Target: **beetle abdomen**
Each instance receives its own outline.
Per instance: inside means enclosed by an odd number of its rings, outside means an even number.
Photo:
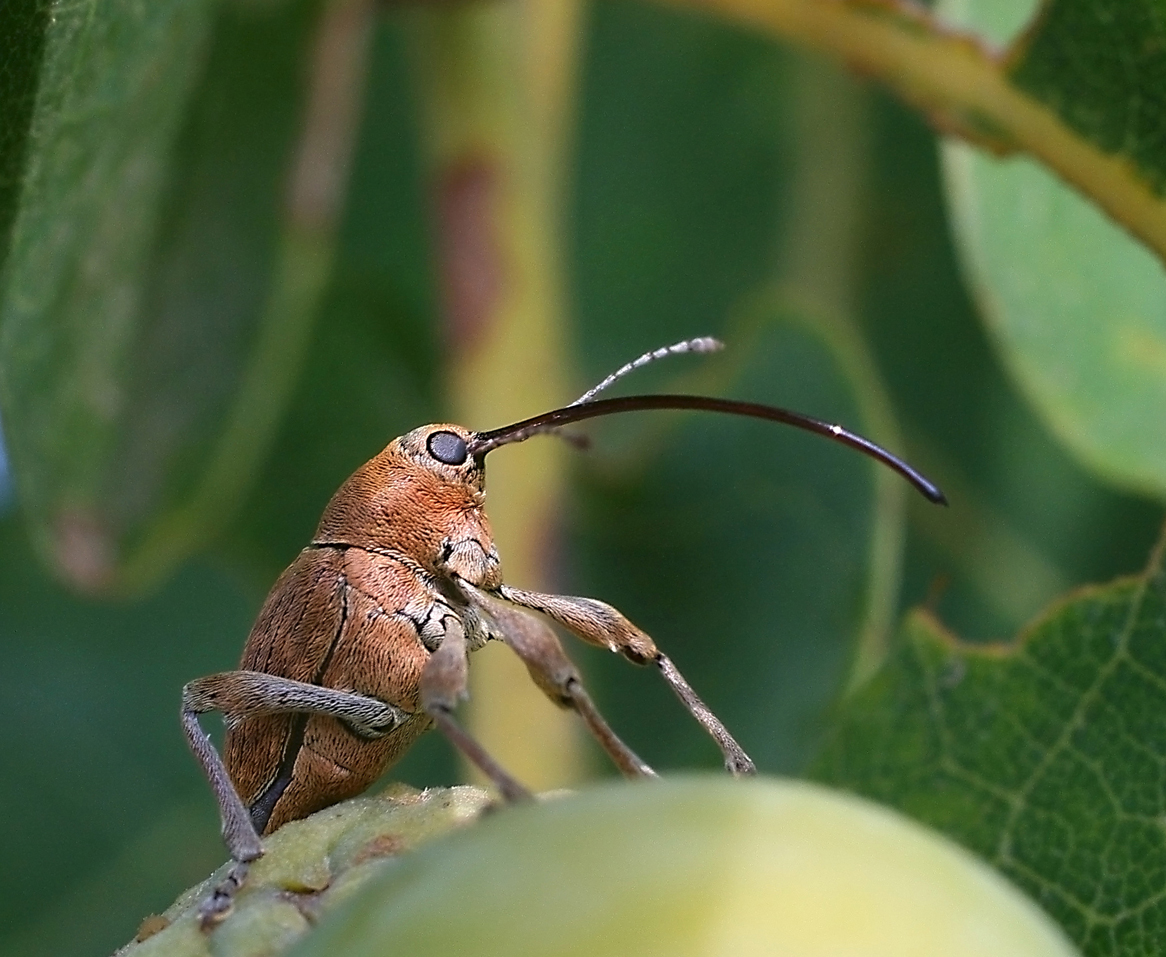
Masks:
[[[379,737],[363,737],[337,719],[322,715],[263,715],[240,720],[228,729],[224,761],[242,800],[250,809],[255,827],[261,834],[367,789],[431,724],[417,700],[420,673],[429,655],[411,619],[399,613],[389,613],[372,595],[395,593],[391,608],[435,600],[411,568],[390,556],[339,546],[307,548],[277,582],[262,610],[244,652],[241,667],[373,697],[397,708],[403,721]]]

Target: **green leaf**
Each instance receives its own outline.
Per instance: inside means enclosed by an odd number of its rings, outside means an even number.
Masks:
[[[1045,0],[1036,23],[1009,52],[1008,72],[1013,82],[1053,108],[1076,131],[1108,153],[1128,158],[1156,194],[1166,193],[1166,11],[1158,0]]]
[[[785,53],[742,31],[633,3],[596,7],[580,122],[581,150],[574,212],[581,390],[646,348],[701,333],[721,336],[727,349],[717,357],[673,360],[642,370],[627,391],[689,391],[778,403],[874,432],[877,403],[862,345],[833,334],[835,324],[773,286],[776,248],[799,187],[790,130],[794,69]],[[652,635],[766,771],[798,770],[812,751],[827,706],[844,685],[856,635],[879,600],[895,608],[898,554],[892,544],[890,588],[871,588],[873,539],[878,531],[871,463],[820,438],[760,423],[695,413],[684,417],[649,415],[588,425],[593,448],[576,459],[581,481],[564,587],[611,602]],[[655,677],[605,653],[573,648],[609,721],[646,759],[662,768],[719,765],[719,754]]]
[[[0,33],[4,46],[4,56],[0,66],[0,271],[7,255],[10,230],[15,216],[22,182],[26,145],[49,20],[49,3],[45,0],[11,0],[0,5]]]
[[[886,95],[877,95],[872,113],[872,150],[869,193],[870,211],[862,244],[864,328],[910,444],[907,451],[948,491],[952,509],[935,509],[920,501],[911,513],[911,532],[903,591],[908,605],[933,597],[944,619],[970,638],[1010,636],[1075,582],[1103,581],[1141,568],[1163,522],[1161,506],[1120,493],[1085,470],[1041,423],[1003,368],[960,278],[936,155],[935,139],[916,116]]]
[[[1166,787],[1163,779],[1166,700],[1166,575],[1160,545],[1143,575],[1076,592],[1034,624],[1013,646],[962,645],[925,613],[915,613],[907,623],[901,648],[879,675],[842,709],[836,732],[813,772],[820,779],[880,800],[946,832],[989,860],[1034,896],[1090,955],[1160,955],[1166,908],[1161,891],[1166,878]]]
[[[1148,439],[1166,418],[1166,278],[1160,261],[1066,184],[1027,159],[1000,160],[950,141],[943,150],[956,241],[984,320],[1009,370],[1047,425],[1085,466],[1115,484],[1160,497],[1166,496],[1166,445]],[[1166,134],[1166,101],[1159,105],[1155,86],[1144,86],[1147,71],[1166,68],[1166,53],[1153,53],[1161,41],[1139,4],[1118,4],[1112,16],[1073,14],[1074,3],[1052,3],[1014,56],[1017,82],[1038,85],[1040,93],[1108,151],[1125,150],[1131,161],[1140,162],[1142,145]],[[956,21],[993,34],[1002,33],[1012,21],[1008,13],[983,0],[949,0],[940,9]],[[1158,147],[1149,153],[1162,161]]]
[[[26,171],[0,296],[0,392],[13,468],[20,490],[48,546],[52,525],[61,520],[75,528],[80,524],[62,514],[85,508],[96,472],[111,443],[111,425],[121,412],[123,367],[134,337],[137,303],[149,261],[157,211],[164,193],[174,143],[201,64],[211,21],[211,5],[205,0],[187,0],[132,8],[82,3],[58,12],[46,34],[36,105],[28,138]]]
[[[134,603],[98,603],[71,595],[36,562],[16,513],[0,518],[0,656],[7,664],[0,676],[0,699],[5,701],[0,748],[0,805],[5,809],[0,829],[6,854],[22,866],[0,873],[0,953],[8,957],[55,957],[107,953],[130,936],[145,913],[164,907],[182,887],[200,879],[223,859],[214,799],[183,741],[178,717],[181,686],[191,678],[229,667],[236,659],[262,596],[247,593],[231,577],[201,561],[191,562],[152,598]]]
[[[49,28],[28,149],[27,173],[0,296],[0,398],[16,487],[39,550],[66,580],[89,591],[128,591],[156,581],[227,518],[263,456],[303,350],[303,341],[330,263],[328,236],[294,222],[286,205],[288,168],[300,130],[307,42],[317,14],[313,0],[270,5],[220,5],[204,0],[174,0],[138,6],[84,2],[60,11]]]
[[[1095,208],[1046,171],[1026,160],[997,160],[955,143],[944,148],[945,168],[957,242],[984,321],[1013,377],[1048,427],[1087,468],[1115,485],[1166,498],[1166,444],[1152,440],[1166,420],[1166,276],[1159,261]]]

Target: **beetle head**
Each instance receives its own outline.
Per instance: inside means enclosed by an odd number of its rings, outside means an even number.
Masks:
[[[487,588],[493,581],[497,556],[487,518],[484,513],[484,462],[467,451],[476,434],[456,425],[441,423],[419,427],[393,440],[382,452],[363,465],[341,486],[325,509],[313,541],[317,544],[335,544],[377,549],[388,549],[404,554],[434,574],[455,573]]]

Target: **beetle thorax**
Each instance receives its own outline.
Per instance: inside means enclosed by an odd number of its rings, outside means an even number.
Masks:
[[[430,460],[426,452],[426,439],[436,432],[449,433],[455,426],[428,426],[396,439],[379,454],[360,468],[343,484],[326,507],[313,540],[317,544],[334,544],[400,552],[435,575],[457,575],[481,587],[492,587],[501,581],[498,557],[484,508],[485,492],[481,466],[471,461],[460,468]]]

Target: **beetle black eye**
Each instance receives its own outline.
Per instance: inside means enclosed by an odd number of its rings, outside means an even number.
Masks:
[[[453,466],[464,464],[467,458],[467,446],[465,440],[454,433],[446,431],[438,431],[429,436],[427,446],[429,453],[436,459],[445,464]]]

